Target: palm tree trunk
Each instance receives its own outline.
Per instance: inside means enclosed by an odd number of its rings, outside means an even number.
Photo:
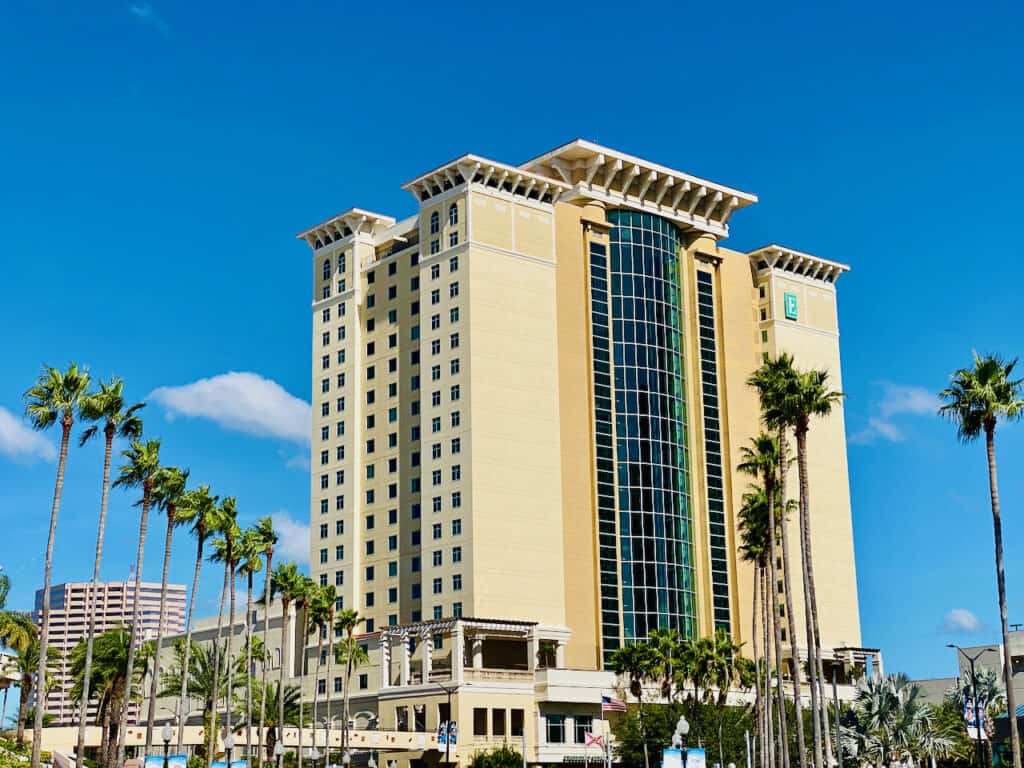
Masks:
[[[154,722],[156,714],[156,702],[158,690],[160,652],[167,619],[167,603],[166,599],[173,534],[175,523],[175,512],[174,505],[169,505],[167,511],[167,526],[166,530],[159,610],[159,622],[155,645],[153,671],[150,686],[147,720],[147,730],[145,742],[145,755],[149,755],[152,748]]]
[[[19,695],[18,718],[16,732],[16,742],[19,747],[24,746],[25,721],[27,716],[29,699],[32,689],[32,682],[31,675],[27,675],[23,677],[19,690]]]
[[[62,419],[62,433],[56,479],[53,497],[45,558],[41,618],[39,634],[39,663],[37,673],[37,690],[41,693],[37,697],[37,705],[34,712],[33,739],[31,757],[31,768],[39,768],[40,763],[43,714],[45,709],[46,669],[50,612],[49,597],[49,590],[51,582],[53,553],[58,518],[63,488],[69,438],[73,422],[68,416]],[[22,742],[24,736],[23,725],[19,723]]]
[[[787,473],[786,457],[787,443],[785,431],[780,429],[779,434],[780,468],[779,497],[783,518],[779,523],[783,569],[783,581],[790,647],[790,661],[794,691],[794,702],[798,755],[800,768],[806,768],[806,751],[802,711],[802,690],[800,666],[798,654],[796,623],[793,610],[792,589],[788,536],[786,526],[785,484]],[[780,658],[780,675],[781,673],[781,656]],[[774,505],[771,512],[774,516]]]
[[[775,489],[771,478],[766,478],[766,493],[769,510],[770,573],[771,581],[770,588],[776,663],[778,715],[780,736],[779,755],[785,767],[791,766],[789,753],[782,669],[782,645],[780,621],[777,594],[777,579],[776,565],[778,558],[777,552],[776,533],[779,529],[775,511],[774,493]],[[800,756],[800,768],[807,768],[803,753],[803,734],[798,705],[796,723]],[[783,552],[785,552],[785,536],[783,531]],[[788,598],[789,591],[787,587],[786,592]],[[785,554],[782,561],[785,563]]]
[[[763,565],[760,571],[761,608],[762,620],[762,635],[764,650],[764,688],[765,692],[764,711],[764,751],[766,768],[772,768],[776,765],[775,754],[775,742],[772,713],[773,709],[773,699],[771,687],[771,652],[769,638],[771,621],[769,615],[768,606],[767,570]]]
[[[758,594],[759,570],[755,563],[754,568],[754,582],[752,598],[751,634],[752,642],[752,655],[757,673],[755,677],[755,717],[758,724],[758,741],[755,747],[755,762],[760,759],[759,765],[763,766],[764,759],[763,738],[763,703],[761,678],[758,666]]]
[[[290,653],[290,636],[288,629],[289,599],[282,593],[282,607],[281,640],[282,653],[279,674],[278,705],[279,705],[278,726],[283,741],[284,711],[285,685],[285,671]],[[301,708],[300,710],[300,723],[301,721]]]
[[[805,619],[808,648],[808,667],[813,717],[814,755],[816,768],[823,768],[823,760],[826,750],[823,743],[827,736],[827,717],[824,713],[825,703],[823,684],[823,667],[821,661],[810,529],[809,508],[809,484],[807,462],[806,428],[798,427],[796,433],[799,491],[799,527],[802,575],[805,606]]]
[[[350,686],[353,667],[353,653],[354,647],[352,630],[348,629],[346,635],[346,670],[345,683],[343,693],[343,720],[342,743],[342,757],[348,751],[349,735],[349,716]]]
[[[225,603],[229,587],[228,583],[230,568],[230,562],[226,561],[220,602],[216,637],[214,649],[213,703],[212,707],[211,724],[208,735],[208,747],[207,764],[208,768],[212,768],[218,723],[217,708],[221,690],[220,680],[221,642]],[[227,695],[230,697],[230,690]]]
[[[124,763],[125,749],[124,741],[128,723],[134,675],[134,666],[141,616],[140,593],[143,565],[144,550],[147,528],[150,499],[150,480],[144,481],[138,545],[133,603],[133,618],[130,635],[126,674],[125,693],[121,704],[117,751],[116,768],[122,768]]]
[[[1021,752],[1020,739],[1016,719],[1016,700],[1013,682],[1013,668],[1009,640],[1009,636],[1003,551],[1002,529],[994,442],[995,422],[985,425],[986,444],[993,523],[995,555],[1002,638],[1003,666],[1007,704],[1007,710],[1010,720],[1011,747],[1014,768],[1021,768]]]
[[[109,424],[104,428],[105,446],[102,479],[101,504],[94,564],[94,570],[89,603],[91,607],[87,633],[86,650],[84,665],[80,717],[75,753],[77,768],[84,768],[83,758],[90,689],[92,661],[97,611],[96,601],[104,541],[105,526],[108,504],[112,447],[115,432],[113,425]]]
[[[111,723],[109,694],[105,694],[106,702],[100,704],[103,710],[100,726],[101,728],[101,735],[98,756],[101,765],[108,765],[110,734]]]
[[[321,660],[323,657],[323,632],[322,628],[317,626],[318,638],[318,644],[317,648],[318,652],[317,661],[315,669],[314,692],[312,719],[312,746],[316,749],[316,733],[318,709],[319,691],[319,674],[321,666]],[[325,696],[327,693],[327,688],[325,683]]]
[[[230,569],[230,594],[229,627],[227,638],[226,669],[226,675],[228,683],[228,688],[226,698],[226,723],[225,734],[232,732],[232,700],[236,679],[235,675],[236,671],[235,662],[233,658],[233,641],[235,629],[236,585],[235,570],[236,564],[229,539],[228,548],[228,553]]]
[[[328,643],[327,666],[326,693],[325,699],[326,709],[326,719],[330,725],[330,698],[333,691],[331,674],[332,674],[334,624],[334,614],[333,609],[329,612],[328,629]],[[329,728],[325,728],[325,748],[324,765],[329,767],[330,763],[329,757],[330,749],[330,732]]]
[[[186,717],[186,704],[188,696],[188,684],[190,664],[190,655],[192,635],[192,623],[197,596],[202,562],[205,531],[200,528],[197,532],[198,536],[196,561],[186,624],[186,633],[182,667],[182,676],[180,693],[178,702],[177,723],[178,727],[176,752],[180,754],[183,748],[183,740]]]
[[[246,734],[245,738],[247,756],[251,756],[252,701],[252,622],[253,600],[253,571],[247,570],[247,592],[245,625],[246,647],[246,662],[245,666],[246,688],[246,715],[245,720]]]
[[[269,618],[271,603],[271,575],[272,551],[266,551],[266,563],[263,628],[263,653],[261,677],[260,719],[258,741],[262,763],[264,759],[262,751],[264,740],[265,718],[267,691],[267,655],[269,647],[268,641]],[[267,761],[271,758],[269,739],[267,740],[268,752],[266,756]]]

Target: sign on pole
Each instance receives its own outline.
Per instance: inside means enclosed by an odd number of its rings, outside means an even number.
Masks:
[[[980,740],[985,738],[984,727],[985,729],[985,714],[983,705],[979,702],[976,710],[974,698],[966,698],[964,704],[964,721],[966,726],[969,739]],[[980,719],[980,723],[976,721],[976,717]]]

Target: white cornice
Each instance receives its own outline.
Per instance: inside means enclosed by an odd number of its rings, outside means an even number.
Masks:
[[[570,186],[546,176],[470,154],[467,154],[403,184],[402,188],[412,193],[420,204],[428,201],[462,185],[472,183],[503,190],[514,195],[549,203]]]
[[[850,269],[848,265],[814,256],[773,244],[751,251],[747,255],[755,271],[759,273],[764,273],[773,270],[796,275],[813,280],[834,284],[842,274]]]
[[[351,208],[296,235],[296,239],[305,240],[314,251],[332,243],[356,238],[361,235],[373,236],[394,226],[397,221],[392,217],[357,208]]]

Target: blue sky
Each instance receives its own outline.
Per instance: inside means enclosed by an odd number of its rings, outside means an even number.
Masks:
[[[293,233],[353,204],[403,217],[415,209],[401,182],[465,151],[518,163],[578,135],[758,194],[762,202],[735,215],[729,245],[743,249],[776,242],[853,265],[839,285],[850,458],[864,643],[883,647],[888,667],[920,676],[947,674],[954,666],[945,642],[990,642],[998,629],[983,448],[957,446],[951,427],[934,418],[931,396],[974,349],[1024,353],[1015,267],[1020,248],[1008,226],[1019,220],[1024,77],[1019,48],[1024,18],[1020,4],[591,4],[585,17],[551,3],[390,5],[299,2],[273,9],[267,4],[15,0],[0,5],[0,410],[0,561],[13,579],[12,605],[27,607],[41,579],[55,435],[36,440],[19,428],[20,398],[44,361],[87,363],[98,376],[123,375],[132,398],[155,395],[145,413],[148,431],[164,438],[164,456],[222,494],[236,495],[245,520],[273,513],[302,557],[308,489],[303,401],[309,399],[309,272],[306,248]],[[97,444],[71,454],[57,544],[54,580],[85,580],[91,572],[102,451]],[[1024,621],[1024,533],[1020,427],[999,435],[1011,621]],[[103,577],[126,578],[138,524],[128,496],[114,492]],[[183,535],[173,563],[173,578],[186,581],[194,551]],[[182,414],[180,386],[214,378],[191,397],[207,415]],[[159,578],[160,536],[154,532],[146,554],[144,575]],[[207,570],[200,611],[214,611],[218,579]],[[239,408],[241,391],[259,405]]]

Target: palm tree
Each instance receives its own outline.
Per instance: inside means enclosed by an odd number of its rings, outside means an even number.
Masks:
[[[127,663],[126,679],[133,680],[136,649],[141,617],[140,587],[142,578],[144,549],[147,531],[148,517],[154,482],[160,468],[159,460],[160,440],[151,439],[143,443],[138,440],[132,442],[129,450],[121,452],[127,463],[120,468],[118,478],[114,482],[114,487],[141,488],[142,496],[137,504],[141,508],[133,603],[133,614]],[[124,740],[128,722],[130,696],[126,696],[122,702],[119,727],[116,768],[122,768],[124,761]]]
[[[245,575],[247,588],[245,625],[246,649],[245,667],[246,671],[246,703],[245,714],[247,751],[251,745],[252,713],[252,649],[253,639],[252,628],[254,575],[263,568],[263,551],[262,538],[256,529],[248,529],[242,534],[238,547],[240,562],[239,571]]]
[[[324,599],[327,605],[326,630],[328,642],[327,655],[326,688],[325,702],[326,706],[326,717],[329,722],[331,715],[330,699],[332,690],[332,663],[334,659],[335,613],[338,602],[337,590],[334,586],[321,588],[325,590]],[[325,737],[325,748],[324,765],[330,765],[330,743],[329,732]]]
[[[269,714],[266,748],[266,757],[260,752],[260,762],[265,764],[271,763],[281,724],[298,726],[300,713],[299,706],[299,687],[294,685],[284,686],[284,700],[279,699],[280,684],[272,682],[266,685],[259,683],[254,690],[255,697],[259,702],[261,710]],[[284,713],[284,721],[278,720],[280,711]]]
[[[279,564],[272,575],[270,589],[281,597],[282,609],[281,632],[281,661],[278,685],[279,690],[285,690],[285,675],[289,662],[291,651],[289,641],[288,623],[290,606],[294,598],[302,595],[305,587],[305,578],[294,563]],[[279,698],[278,724],[285,722],[284,703],[283,698]]]
[[[155,642],[155,664],[159,665],[160,653],[166,622],[166,598],[174,527],[182,522],[176,518],[177,507],[185,493],[189,472],[173,467],[162,467],[157,473],[153,483],[152,500],[157,509],[165,511],[167,518],[161,586],[158,630]],[[151,677],[147,721],[147,729],[144,755],[151,752],[159,678],[158,666]]]
[[[827,417],[845,395],[829,388],[829,373],[823,370],[800,371],[794,367],[792,356],[784,353],[773,359],[767,359],[750,380],[760,396],[764,419],[769,426],[782,430],[793,428],[796,437],[799,488],[799,525],[809,654],[808,667],[811,689],[815,745],[815,765],[822,768],[822,739],[825,743],[825,751],[831,759],[821,646],[811,540],[809,483],[807,461],[807,437],[812,416]]]
[[[303,729],[303,719],[305,712],[305,708],[303,704],[303,683],[307,668],[307,661],[305,635],[302,634],[302,646],[300,650],[300,676],[299,691],[300,717],[298,740],[297,761],[297,768],[302,768],[302,750],[304,734]],[[292,601],[297,611],[301,609],[304,613],[311,602],[317,585],[308,577],[302,576],[301,581],[296,584],[296,591],[292,597]]]
[[[1003,645],[1003,660],[1008,712],[1012,713],[1017,710],[1012,679],[1013,669],[1010,652],[1003,551],[1002,530],[994,440],[998,421],[1017,421],[1024,412],[1021,380],[1012,378],[1017,359],[1006,361],[995,355],[980,356],[975,352],[973,368],[957,370],[951,378],[950,386],[938,394],[944,403],[939,410],[940,415],[947,417],[956,425],[958,438],[963,444],[974,442],[983,432],[985,437],[994,538],[997,583]],[[1013,768],[1021,768],[1021,749],[1018,728],[1010,727]]]
[[[681,656],[683,652],[684,641],[678,631],[665,628],[650,630],[646,644],[652,655],[652,670],[656,676],[660,678],[661,692],[662,696],[671,703],[675,699],[677,676],[682,664]]]
[[[316,742],[315,733],[318,711],[319,686],[321,661],[324,657],[323,645],[324,637],[333,632],[333,626],[331,621],[336,593],[335,587],[331,585],[315,586],[311,593],[307,614],[307,634],[316,633],[318,638],[313,707],[312,714],[314,729],[313,746]],[[329,713],[329,693],[325,683],[325,698],[328,704]],[[330,679],[329,671],[327,680],[328,684]]]
[[[131,639],[129,630],[124,627],[115,627],[95,636],[92,663],[89,669],[89,687],[97,698],[97,721],[101,725],[100,764],[111,765],[115,756],[112,752],[117,742],[117,714],[120,710],[121,704],[129,694],[127,683],[127,669],[128,655]],[[78,701],[84,712],[87,703],[84,697],[86,685],[86,661],[88,639],[72,648],[70,656],[73,685],[70,693],[73,700]],[[151,658],[153,643],[145,643],[139,648],[136,660]],[[139,664],[133,671],[133,687],[141,684],[146,664]]]
[[[69,440],[75,417],[79,414],[90,383],[89,372],[71,363],[65,372],[46,366],[34,385],[24,393],[25,413],[34,429],[45,430],[59,422],[61,427],[61,438],[55,486],[53,495],[45,559],[40,632],[40,659],[48,658],[49,619],[50,615],[49,590],[51,582],[53,551],[64,480]],[[38,768],[40,762],[43,719],[43,707],[36,707],[33,727],[32,768]],[[45,689],[46,665],[40,664],[38,670],[38,682],[40,689]]]
[[[645,644],[624,645],[615,650],[609,658],[608,667],[622,677],[628,682],[628,689],[638,701],[638,715],[643,745],[644,761],[645,768],[650,768],[647,739],[644,716],[643,686],[646,681],[651,679],[656,672],[657,662],[649,647]]]
[[[225,593],[230,594],[230,605],[225,664],[225,671],[230,668],[232,661],[235,607],[235,572],[239,558],[234,551],[241,533],[237,523],[237,505],[234,497],[227,497],[221,502],[217,530],[221,537],[213,541],[214,552],[210,558],[212,562],[222,562],[224,566],[224,581],[221,599],[221,608],[218,620],[217,642],[219,646],[223,624],[223,609]],[[216,741],[216,728],[209,733],[208,761],[212,764]],[[226,732],[231,730],[230,700],[226,708]],[[216,655],[214,661],[215,676],[221,673],[220,656]]]
[[[82,447],[100,431],[98,423],[102,421],[105,440],[100,511],[98,526],[93,578],[91,587],[89,604],[95,607],[103,551],[110,482],[110,469],[114,437],[135,440],[142,435],[142,420],[137,414],[146,404],[138,403],[127,407],[123,394],[123,379],[112,377],[109,382],[99,382],[99,391],[88,393],[81,403],[80,414],[83,421],[97,422],[82,432],[79,443]],[[82,768],[87,720],[86,716],[90,697],[92,654],[96,627],[97,611],[90,610],[83,670],[83,686],[76,751],[76,765]]]
[[[4,611],[0,616],[0,645],[15,652],[15,667],[20,685],[17,744],[23,746],[25,713],[34,680],[35,668],[38,664],[39,631],[28,612]]]
[[[271,600],[272,596],[271,583],[273,554],[278,538],[273,526],[273,521],[269,515],[258,519],[253,529],[262,544],[265,561],[265,567],[263,637],[264,648],[268,647],[268,635]],[[266,697],[260,696],[260,718],[258,740],[258,744],[262,747],[264,737]],[[262,690],[267,690],[267,663],[265,657],[261,667],[261,682]]]
[[[196,489],[185,493],[179,501],[175,516],[182,524],[191,523],[192,531],[197,540],[197,550],[194,574],[186,622],[185,639],[182,668],[189,668],[189,660],[192,636],[192,623],[197,596],[206,538],[215,527],[219,513],[218,497],[210,495],[210,485],[201,485]],[[181,688],[178,695],[177,728],[177,742],[176,751],[180,753],[183,746],[185,715],[185,706],[188,696],[189,675],[182,675],[180,680]]]
[[[774,593],[774,585],[778,583],[776,565],[779,559],[777,541],[781,541],[783,572],[783,586],[791,649],[790,666],[794,689],[794,702],[796,710],[795,725],[800,768],[806,767],[806,752],[800,701],[801,675],[796,653],[796,631],[792,600],[788,540],[786,535],[784,515],[779,515],[780,500],[776,500],[775,493],[780,486],[778,473],[781,459],[780,444],[769,434],[763,432],[751,439],[750,445],[741,448],[741,462],[737,467],[739,471],[761,480],[761,498],[757,492],[744,498],[744,505],[762,505],[768,522],[769,567],[773,634],[777,673],[777,719],[780,735],[779,754],[785,767],[790,765],[789,745],[782,671],[782,658],[781,617],[777,598]]]
[[[754,569],[751,630],[753,657],[755,664],[759,664],[758,634],[759,614],[759,592],[763,592],[769,548],[769,523],[766,504],[751,503],[756,494],[744,494],[739,516],[740,554],[743,561],[751,564]],[[762,683],[759,669],[755,690],[755,714],[758,724],[758,740],[760,765],[765,768],[771,764],[769,753],[771,727],[766,717],[771,707],[765,703],[770,694],[768,685]],[[765,669],[768,668],[768,647],[765,641]],[[763,629],[767,632],[767,624]],[[759,488],[760,494],[764,491]]]
[[[343,706],[342,755],[348,748],[349,726],[349,710],[351,679],[354,668],[360,661],[356,649],[363,650],[355,643],[355,630],[365,620],[355,609],[344,609],[336,616],[333,629],[344,637],[336,658],[341,663],[344,658],[345,676],[343,692]]]

